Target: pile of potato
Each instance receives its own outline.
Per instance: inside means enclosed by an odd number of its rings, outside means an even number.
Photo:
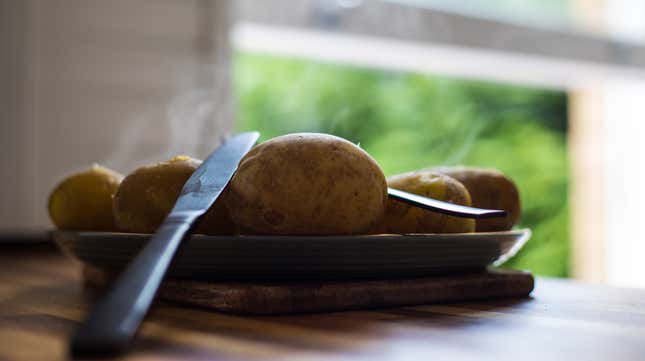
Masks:
[[[241,161],[237,171],[225,191],[200,221],[195,232],[207,234],[261,234],[316,235],[400,233],[459,233],[509,230],[520,218],[519,194],[513,181],[498,171],[464,167],[432,168],[393,176],[386,179],[377,162],[366,152],[349,141],[328,134],[301,133],[280,136],[256,146]],[[176,201],[183,185],[202,161],[184,156],[179,156],[164,162],[139,168],[125,177],[114,171],[98,166],[66,178],[53,191],[49,200],[49,210],[52,221],[59,229],[152,233],[160,225]],[[453,217],[421,209],[387,198],[387,186],[397,189],[454,203],[484,208],[505,209],[508,217],[475,221],[471,219]]]

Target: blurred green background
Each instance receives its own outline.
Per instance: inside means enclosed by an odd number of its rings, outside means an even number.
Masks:
[[[332,133],[357,143],[378,161],[387,175],[438,165],[467,165],[497,168],[511,176],[518,184],[523,204],[523,215],[520,226],[532,228],[533,237],[519,254],[504,266],[512,268],[527,269],[541,275],[567,277],[569,269],[568,173],[566,136],[567,128],[567,98],[564,92],[408,73],[384,71],[238,52],[235,56],[234,87],[238,103],[237,110],[238,128],[260,130],[263,140],[286,133],[306,131]]]

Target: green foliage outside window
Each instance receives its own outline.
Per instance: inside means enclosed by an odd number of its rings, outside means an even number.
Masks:
[[[234,83],[238,104],[237,116],[239,129],[258,129],[265,139],[287,133],[309,131],[335,134],[357,143],[378,161],[387,175],[438,165],[467,165],[497,168],[514,178],[519,186],[523,205],[523,215],[520,226],[532,228],[533,237],[519,254],[504,266],[529,270],[541,275],[564,277],[568,276],[569,242],[568,192],[568,169],[566,143],[566,94],[562,92],[516,86],[494,84],[426,75],[385,71],[244,53],[235,55],[235,74]]]

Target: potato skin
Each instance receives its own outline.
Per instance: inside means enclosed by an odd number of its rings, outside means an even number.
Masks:
[[[255,147],[241,161],[237,171],[230,183],[225,199],[233,220],[243,228],[257,233],[305,235],[355,234],[365,232],[381,219],[385,206],[387,184],[381,169],[369,154],[347,140],[327,134],[309,133],[299,133],[276,137]]]
[[[384,219],[374,233],[466,233],[475,231],[475,222],[471,219],[450,216],[412,206],[393,199],[388,199]],[[456,180],[445,175],[429,171],[417,171],[396,175],[388,178],[388,184],[392,188],[436,199],[467,206],[471,205],[470,195],[464,186]]]
[[[114,199],[114,212],[117,226],[120,231],[136,233],[154,233],[163,221],[174,205],[184,184],[201,163],[201,160],[183,156],[177,156],[168,161],[141,167],[125,177]],[[208,234],[235,234],[235,227],[221,198],[210,208],[200,221],[194,232]]]
[[[112,211],[112,199],[118,188],[124,176],[117,172],[98,165],[93,165],[90,169],[70,175],[58,184],[50,195],[48,202],[48,209],[51,220],[58,229],[71,230],[98,231],[112,231],[116,229]]]
[[[474,207],[494,209],[502,209],[507,211],[508,215],[502,218],[481,219],[476,221],[476,232],[483,232],[502,231],[511,229],[519,220],[521,216],[521,206],[519,192],[517,187],[511,179],[498,170],[459,166],[457,167],[447,167],[433,168],[433,170],[452,177],[461,182],[468,190],[471,196]]]

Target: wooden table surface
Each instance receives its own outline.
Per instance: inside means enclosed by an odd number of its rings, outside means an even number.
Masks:
[[[538,279],[533,297],[525,299],[510,299],[485,302],[433,305],[378,310],[277,317],[242,317],[160,303],[149,316],[131,352],[124,356],[123,360],[235,360],[284,359],[299,360],[318,359],[347,360],[479,360],[484,359],[507,360],[645,360],[645,290],[620,289],[551,279]],[[67,339],[87,310],[90,302],[80,283],[80,265],[67,259],[51,248],[28,246],[1,246],[0,251],[0,360],[65,360]]]

